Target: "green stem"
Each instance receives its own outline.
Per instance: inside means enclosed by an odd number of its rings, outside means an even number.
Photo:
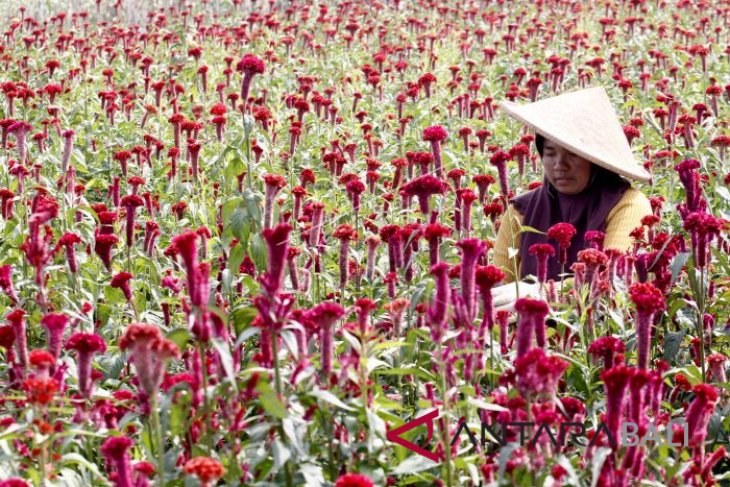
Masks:
[[[152,444],[157,443],[157,458],[158,466],[159,486],[164,486],[165,465],[164,461],[165,447],[159,412],[158,399],[155,393],[150,399],[151,415],[152,429],[153,427],[155,438],[155,442],[150,441]]]
[[[448,427],[442,429],[441,434],[445,452],[446,480],[447,487],[452,487],[452,476],[451,453],[451,445],[448,436]],[[443,397],[443,401],[444,415],[447,415],[449,409],[448,396],[446,385],[446,370],[445,363],[442,362],[441,367],[442,371],[441,376],[441,385]]]
[[[203,392],[204,410],[206,431],[205,435],[206,441],[206,445],[208,449],[208,453],[212,452],[212,429],[210,421],[211,410],[207,391],[209,382],[208,377],[206,363],[205,347],[203,341],[198,341],[198,347],[201,363],[201,367],[203,379]]]

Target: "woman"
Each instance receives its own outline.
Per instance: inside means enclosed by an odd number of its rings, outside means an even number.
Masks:
[[[588,247],[584,236],[590,230],[605,232],[604,248],[625,252],[631,248],[633,240],[630,234],[652,210],[647,198],[623,177],[646,182],[652,177],[635,159],[605,90],[600,86],[548,98],[525,106],[503,101],[502,108],[536,132],[535,142],[544,170],[544,179],[541,187],[512,199],[502,219],[494,250],[494,263],[505,271],[507,284],[493,289],[495,308],[511,310],[518,297],[539,296],[538,285],[522,280],[518,286],[511,281],[537,275],[537,259],[527,251],[535,243],[554,243],[543,234],[554,224],[564,222],[572,224],[577,231],[568,250],[568,260],[564,267],[558,261],[558,248],[549,262],[547,279],[559,280],[562,269],[568,271],[580,251]],[[520,232],[521,226],[531,227],[544,233],[526,231]]]

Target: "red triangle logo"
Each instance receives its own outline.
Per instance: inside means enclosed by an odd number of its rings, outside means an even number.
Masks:
[[[438,462],[438,456],[434,452],[426,450],[418,445],[404,439],[400,435],[427,422],[428,434],[427,441],[430,442],[433,434],[433,420],[439,415],[438,408],[422,416],[404,424],[397,428],[387,431],[386,436],[387,439],[435,462]]]

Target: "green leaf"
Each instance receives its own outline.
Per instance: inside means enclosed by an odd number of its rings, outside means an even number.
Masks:
[[[677,332],[670,332],[665,336],[664,345],[664,354],[663,356],[665,360],[670,361],[674,360],[680,348],[683,339],[686,333],[685,330],[681,330]]]
[[[342,409],[349,411],[355,411],[355,408],[349,406],[343,402],[333,394],[328,391],[324,390],[316,390],[310,394],[310,395],[326,402]]]
[[[275,392],[271,391],[258,396],[262,406],[266,412],[277,418],[282,419],[286,418],[289,415],[284,405],[277,397]]]
[[[431,469],[439,466],[440,465],[425,457],[416,454],[412,454],[389,473],[392,475],[396,475],[411,474]]]
[[[592,459],[591,464],[591,487],[595,487],[599,479],[599,475],[606,459],[611,453],[611,449],[606,447],[599,447],[595,452]]]
[[[237,390],[235,371],[233,361],[228,344],[217,338],[213,338],[212,343],[218,354],[227,377],[234,390]]]
[[[184,328],[176,328],[168,333],[167,336],[168,339],[175,343],[181,352],[185,349],[187,344],[192,338],[192,336],[188,330]]]

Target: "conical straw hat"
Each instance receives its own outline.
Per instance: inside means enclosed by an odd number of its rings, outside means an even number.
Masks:
[[[650,173],[637,162],[604,87],[599,86],[570,92],[522,105],[507,101],[500,102],[500,106],[510,115],[528,126],[538,133],[574,153],[598,165],[628,178],[648,182],[652,179]]]

